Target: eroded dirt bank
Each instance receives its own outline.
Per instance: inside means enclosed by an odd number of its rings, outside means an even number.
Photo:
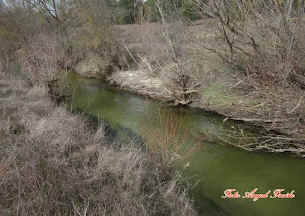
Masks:
[[[169,91],[164,84],[162,80],[158,77],[154,77],[150,76],[147,72],[139,70],[137,71],[121,71],[114,73],[106,79],[110,84],[118,87],[121,89],[129,91],[134,93],[152,98],[159,100],[163,100],[167,101],[170,100],[174,100]]]

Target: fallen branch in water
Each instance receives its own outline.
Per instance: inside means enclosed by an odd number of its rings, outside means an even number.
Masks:
[[[295,112],[295,110],[299,108],[303,101],[304,95],[302,95],[299,100],[296,106],[288,112],[286,113],[291,114],[294,112]]]
[[[288,118],[284,119],[274,119],[270,120],[268,119],[252,118],[234,118],[232,117],[228,119],[233,120],[239,121],[250,122],[257,122],[270,123],[285,122],[293,120]]]

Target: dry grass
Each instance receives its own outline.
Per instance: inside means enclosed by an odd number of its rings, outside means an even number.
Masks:
[[[167,90],[162,81],[159,77],[154,77],[152,76],[144,70],[139,70],[137,71],[125,71],[117,72],[108,77],[107,79],[110,84],[116,85],[123,89],[139,94],[148,96],[149,97],[159,99],[168,100],[172,99],[171,95]]]

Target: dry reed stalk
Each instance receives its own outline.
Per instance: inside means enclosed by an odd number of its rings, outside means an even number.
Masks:
[[[146,139],[146,144],[148,151],[154,154],[160,154],[163,161],[169,161],[173,158],[185,160],[191,156],[194,152],[200,150],[201,145],[202,143],[195,140],[189,128],[185,126],[186,120],[183,114],[178,114],[174,111],[162,110],[160,109],[157,116],[158,119],[157,126],[153,128],[145,128],[144,125],[142,129],[144,138]],[[195,141],[193,143],[189,143]]]

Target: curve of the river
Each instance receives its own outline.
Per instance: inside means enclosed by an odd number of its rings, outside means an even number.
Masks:
[[[197,182],[192,191],[195,199],[195,204],[201,215],[266,216],[274,215],[281,216],[288,215],[301,216],[305,215],[305,160],[290,155],[248,152],[225,144],[224,140],[231,142],[248,142],[255,140],[248,138],[258,135],[246,126],[235,122],[226,121],[221,117],[198,110],[172,108],[164,106],[155,101],[114,89],[96,80],[82,79],[70,73],[69,78],[72,83],[73,89],[72,106],[85,112],[104,119],[114,128],[126,128],[143,137],[149,142],[171,136],[166,135],[162,133],[172,133],[174,129],[164,127],[179,127],[183,121],[183,140],[192,146],[196,142],[196,150],[190,151],[190,155],[183,160],[182,166],[187,165],[185,172],[189,178]],[[246,198],[242,198],[245,192],[249,192],[258,187],[256,194],[270,192],[269,198],[263,198],[256,201]],[[270,198],[275,189],[286,189],[281,193],[288,193],[294,191],[295,198]],[[236,189],[242,197],[234,199],[226,199],[222,198],[226,189]],[[130,137],[123,132],[119,135],[121,141],[129,142]],[[181,148],[179,154],[183,157],[189,151]],[[175,131],[175,137],[180,136],[182,132]]]

